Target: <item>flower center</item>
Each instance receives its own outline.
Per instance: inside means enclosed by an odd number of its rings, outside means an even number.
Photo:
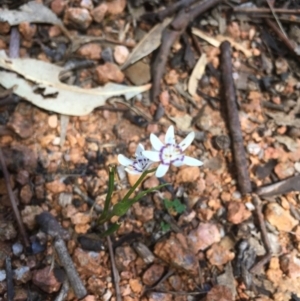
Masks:
[[[161,148],[160,153],[160,159],[163,164],[169,165],[174,162],[180,160],[181,162],[184,158],[183,152],[179,145],[175,144],[166,144],[165,146]]]
[[[134,170],[139,172],[143,172],[144,170],[147,166],[149,162],[149,159],[145,158],[146,157],[140,158],[140,157],[136,159],[135,159],[133,164],[131,165],[133,169]]]

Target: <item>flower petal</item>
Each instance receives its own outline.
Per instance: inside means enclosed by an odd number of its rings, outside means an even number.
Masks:
[[[172,162],[172,165],[176,166],[174,167],[179,167],[183,165],[184,164],[183,161],[179,160],[175,160],[177,161]]]
[[[189,166],[199,166],[203,165],[203,162],[199,160],[188,156],[184,156],[183,163],[184,164],[188,165]]]
[[[179,145],[182,151],[183,151],[191,144],[195,137],[195,133],[193,132],[192,132],[188,134],[184,140],[179,143]]]
[[[142,152],[145,150],[143,145],[139,143],[136,149],[135,155],[137,156],[135,157],[139,157],[142,156]]]
[[[154,162],[159,162],[161,160],[160,155],[160,153],[156,151],[143,151],[143,156]]]
[[[157,136],[151,133],[150,137],[150,141],[152,145],[152,146],[155,150],[160,151],[161,148],[165,146],[164,145],[159,139]]]
[[[131,168],[125,168],[125,171],[129,173],[130,174],[132,174],[137,175],[142,173],[138,171]]]
[[[135,162],[133,160],[129,159],[123,155],[121,154],[118,155],[118,160],[121,165],[126,166],[131,165]]]
[[[159,178],[164,176],[168,170],[169,169],[169,165],[164,164],[160,164],[157,169],[155,175],[157,175],[155,176]]]
[[[169,127],[165,135],[165,143],[168,144],[175,144],[174,128],[174,126],[173,125],[169,126]]]

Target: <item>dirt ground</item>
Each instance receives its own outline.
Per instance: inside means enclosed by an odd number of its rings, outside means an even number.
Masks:
[[[165,301],[210,301],[255,300],[300,301],[300,198],[300,67],[300,6],[297,1],[145,0],[50,0],[22,1],[0,0],[0,300]],[[203,161],[203,166],[170,166],[163,178],[151,173],[137,186],[140,175],[129,174],[118,160],[118,155],[134,158],[139,143],[147,150],[153,149],[153,133],[164,143],[169,126],[174,126],[176,143],[180,143],[192,131],[196,137],[185,151],[185,155]],[[109,199],[109,211],[122,202],[126,194],[136,184],[135,194],[151,190],[119,216],[113,215],[105,222],[99,219]]]

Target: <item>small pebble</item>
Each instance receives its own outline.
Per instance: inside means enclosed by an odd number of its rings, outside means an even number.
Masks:
[[[250,142],[249,144],[248,142],[247,149],[248,153],[254,155],[258,155],[260,153],[261,149],[260,145],[259,145],[255,143]]]
[[[71,25],[79,29],[83,30],[88,28],[92,22],[92,18],[88,10],[84,8],[69,8],[65,11],[64,18],[64,24],[69,25]]]
[[[114,52],[114,58],[116,62],[120,65],[121,65],[125,62],[129,55],[129,51],[128,48],[122,45],[119,45],[115,47]]]
[[[6,278],[6,271],[4,270],[0,270],[0,282],[5,280]]]
[[[18,257],[22,254],[23,250],[23,245],[21,243],[17,242],[13,244],[12,249],[14,255]]]

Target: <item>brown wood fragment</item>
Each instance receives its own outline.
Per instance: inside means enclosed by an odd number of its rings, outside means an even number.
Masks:
[[[231,51],[231,47],[229,41],[225,41],[220,45],[221,51],[221,66],[223,90],[224,99],[226,103],[227,112],[229,128],[232,140],[233,149],[234,153],[234,157],[237,173],[237,179],[239,188],[242,194],[246,194],[251,192],[252,188],[251,187],[250,176],[248,171],[248,167],[243,140],[237,105],[236,94],[232,73]]]
[[[253,193],[252,198],[252,200],[255,207],[255,211],[259,222],[260,231],[263,244],[266,250],[266,253],[261,260],[254,265],[249,272],[254,273],[259,273],[264,264],[266,264],[271,259],[272,253],[271,245],[270,244],[266,227],[263,214],[262,213],[262,208],[261,201],[257,195]]]
[[[37,221],[40,226],[42,231],[47,234],[54,238],[54,247],[60,260],[60,262],[66,272],[68,279],[76,297],[80,299],[87,295],[87,291],[82,282],[71,258],[63,238],[67,237],[66,232],[59,224],[55,218],[48,212],[44,212],[37,216]]]
[[[278,195],[285,194],[292,191],[300,191],[300,176],[298,175],[299,176],[292,177],[272,184],[260,187],[256,189],[256,192],[259,196],[266,197]]]

